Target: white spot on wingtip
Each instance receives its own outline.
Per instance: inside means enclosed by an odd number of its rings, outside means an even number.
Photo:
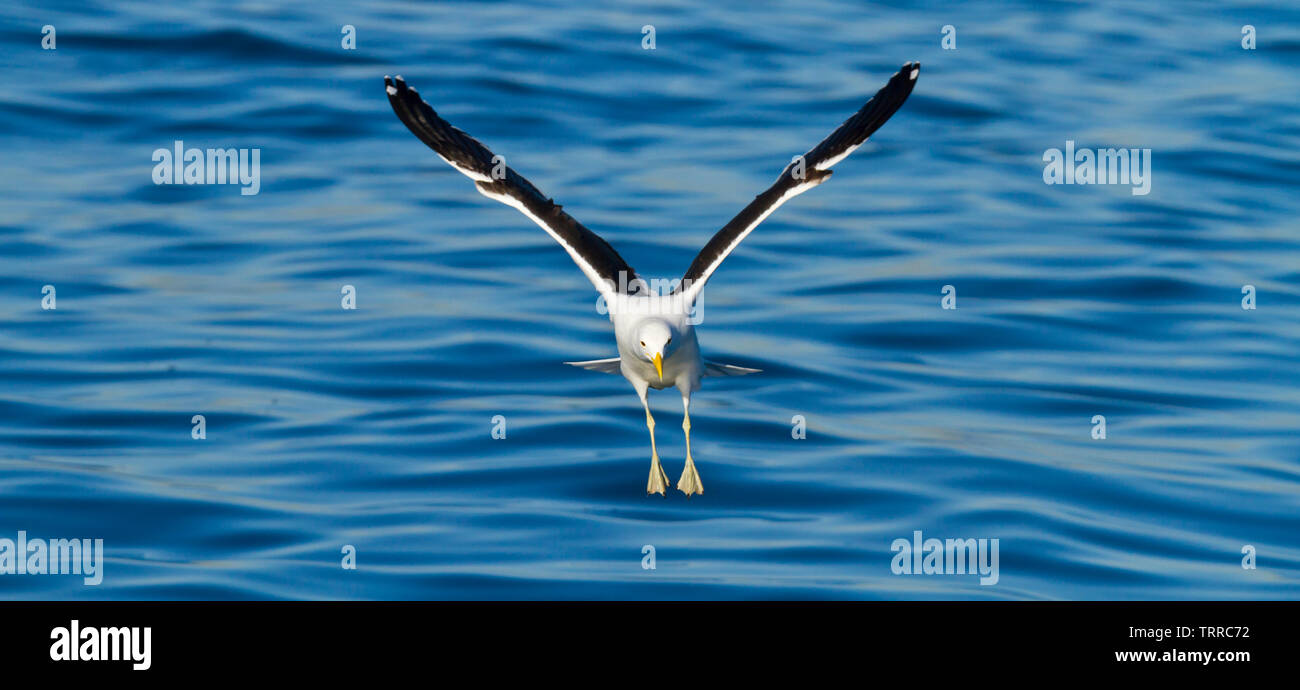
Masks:
[[[389,85],[387,86],[386,87],[386,92],[390,95],[396,95],[397,91],[395,87]]]
[[[914,68],[911,72],[909,76],[910,80],[915,80],[917,77],[919,73],[919,68]]]

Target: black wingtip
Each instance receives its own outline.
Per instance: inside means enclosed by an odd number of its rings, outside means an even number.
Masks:
[[[412,96],[418,98],[418,94],[414,89],[409,87],[401,74],[394,76],[385,76],[385,88],[387,93],[391,100],[395,102],[408,100]]]

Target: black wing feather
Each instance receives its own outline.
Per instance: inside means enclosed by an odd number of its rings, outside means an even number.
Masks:
[[[830,166],[859,146],[897,111],[912,92],[920,66],[918,62],[908,62],[857,112],[820,143],[804,155],[802,170],[793,162],[786,167],[773,185],[760,194],[735,217],[716,233],[698,254],[684,275],[681,283],[674,292],[678,294],[692,289],[696,294],[720,262],[764,217],[787,199],[791,192],[799,193],[828,179],[831,174]]]
[[[507,166],[501,179],[493,178],[494,154],[480,142],[440,117],[399,75],[395,78],[385,77],[386,92],[394,112],[413,134],[454,167],[474,179],[479,190],[489,196],[507,196],[518,202],[530,214],[545,224],[570,251],[575,253],[616,290],[633,293],[640,282],[635,272],[617,252],[602,238],[577,221],[521,175]]]

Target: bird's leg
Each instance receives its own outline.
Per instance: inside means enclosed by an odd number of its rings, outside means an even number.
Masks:
[[[689,396],[683,396],[684,417],[682,427],[685,434],[686,446],[686,456],[685,467],[677,485],[678,490],[684,492],[688,498],[693,494],[703,494],[703,487],[694,463],[690,448]]]
[[[668,485],[668,479],[661,465],[655,444],[654,433],[655,423],[649,409],[648,402],[643,392],[641,397],[646,414],[646,422],[649,430],[652,447],[652,461],[647,488],[647,495],[656,493],[666,496],[665,492]]]

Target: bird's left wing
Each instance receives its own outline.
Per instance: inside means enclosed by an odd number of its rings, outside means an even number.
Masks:
[[[607,373],[621,373],[621,358],[619,357],[605,359],[573,362],[564,362],[567,364],[585,369]]]
[[[785,201],[825,181],[832,174],[831,167],[854,151],[899,109],[912,91],[920,70],[919,62],[908,62],[856,113],[819,144],[785,168],[774,184],[758,196],[712,238],[699,253],[684,275],[681,283],[674,292],[688,305],[694,302],[709,277],[742,240]]]
[[[634,271],[606,241],[577,221],[523,177],[507,166],[480,142],[440,117],[399,75],[396,79],[385,77],[386,92],[393,110],[410,131],[455,169],[473,180],[477,188],[483,195],[517,209],[536,223],[561,245],[598,290],[608,299],[618,292],[628,293],[637,290],[639,281]]]

